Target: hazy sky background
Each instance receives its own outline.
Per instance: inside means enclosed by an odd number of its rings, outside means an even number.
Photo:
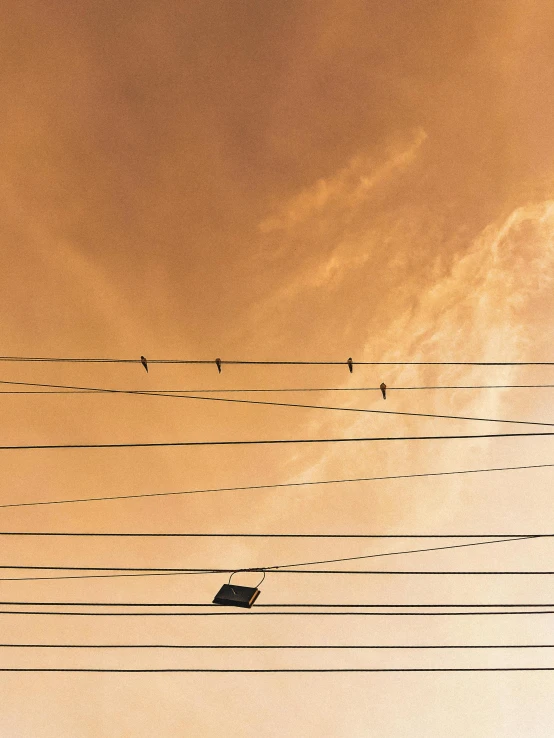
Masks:
[[[554,5],[548,0],[367,0],[180,2],[5,1],[0,10],[0,314],[2,355],[149,358],[366,361],[552,361],[554,234]],[[318,736],[549,736],[554,715],[549,672],[449,674],[115,675],[1,674],[0,734],[12,738],[211,736],[293,735]],[[377,533],[552,533],[551,469],[509,472],[0,510],[1,530]],[[553,462],[549,437],[295,446],[1,452],[1,503],[418,473]],[[1,394],[1,445],[495,433],[532,427],[135,396]],[[268,617],[242,618],[93,618],[2,616],[2,643],[484,644],[553,642],[552,617]],[[1,364],[0,380],[136,389],[347,387],[552,383],[552,368],[370,367],[275,367],[151,366],[147,375],[139,364]],[[5,539],[0,563],[29,565],[246,567],[412,548],[413,541]],[[549,651],[83,652],[2,649],[2,666],[284,668],[550,665]],[[553,602],[554,589],[548,577],[307,577],[267,574],[259,603]],[[552,389],[390,391],[385,405],[379,391],[268,395],[268,399],[411,412],[472,415],[551,422]],[[1,583],[4,601],[210,602],[225,576]],[[378,559],[379,569],[550,569],[554,544],[549,539]]]

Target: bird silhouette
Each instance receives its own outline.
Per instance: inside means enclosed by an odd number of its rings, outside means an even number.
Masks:
[[[141,355],[140,359],[142,364],[148,374],[148,366],[147,361],[145,357]]]
[[[383,397],[383,399],[386,399],[386,385],[383,381],[380,385],[380,387]]]
[[[350,373],[354,372],[353,371],[353,361],[351,357],[349,357],[347,361]]]
[[[220,372],[221,374],[221,360],[220,358],[216,358],[215,362],[217,366],[219,374]]]

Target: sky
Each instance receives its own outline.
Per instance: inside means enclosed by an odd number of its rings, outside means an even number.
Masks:
[[[551,422],[552,388],[400,390],[409,386],[553,384],[552,367],[370,366],[355,362],[552,362],[554,235],[554,7],[549,0],[324,0],[143,2],[5,0],[0,9],[0,315],[2,356],[135,359],[136,363],[0,362],[0,380],[142,391],[324,388],[372,390],[219,394],[226,397],[389,411]],[[11,738],[198,736],[265,736],[415,736],[549,736],[553,717],[551,672],[252,674],[1,674],[0,733]],[[234,491],[0,509],[0,531],[411,534],[552,533],[551,468]],[[248,446],[1,451],[0,505],[554,463],[547,437]],[[476,434],[549,430],[545,427],[120,394],[20,394],[22,386],[1,384],[0,445],[125,443]],[[2,616],[2,643],[313,645],[471,645],[552,643],[552,616],[442,617],[259,617],[260,607],[234,618]],[[3,537],[1,564],[25,566],[117,566],[245,568],[384,553],[429,545],[426,540],[42,538]],[[0,649],[4,668],[394,668],[550,666],[549,650],[183,651]],[[290,576],[267,573],[258,604],[554,603],[550,577]],[[4,602],[211,602],[225,574],[1,583]],[[554,543],[543,539],[351,562],[346,568],[394,570],[549,569]],[[224,360],[345,362],[338,365],[215,365],[216,356]],[[141,364],[146,359],[210,360],[210,365]],[[258,575],[242,573],[232,581],[254,586]],[[377,388],[383,380],[389,388],[385,402]]]

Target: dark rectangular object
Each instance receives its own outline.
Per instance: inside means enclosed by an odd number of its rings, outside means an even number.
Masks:
[[[248,587],[231,584],[224,584],[214,598],[213,603],[216,604],[230,606],[236,606],[246,608],[251,608],[261,592],[256,588]]]

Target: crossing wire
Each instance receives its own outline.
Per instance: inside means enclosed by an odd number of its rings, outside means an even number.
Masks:
[[[418,473],[403,475],[391,475],[371,477],[362,477],[342,479],[296,482],[269,484],[197,489],[193,490],[134,494],[72,499],[6,503],[0,504],[0,508],[23,507],[46,505],[70,504],[156,497],[223,492],[256,490],[337,484],[376,481],[444,476],[490,472],[534,469],[554,467],[554,462],[545,464],[525,465],[517,466],[435,472]]]
[[[73,450],[119,448],[187,447],[243,446],[262,445],[335,443],[424,440],[454,440],[492,438],[554,436],[554,431],[544,432],[515,433],[442,435],[430,436],[392,436],[374,437],[302,439],[231,440],[219,441],[197,441],[153,442],[115,443],[47,444],[1,445],[0,450],[4,451],[17,450]]]
[[[277,569],[333,563],[362,560],[378,557],[409,554],[458,548],[488,545],[506,542],[510,542],[534,539],[541,536],[526,536],[524,537],[517,537],[459,544],[421,549],[415,549],[399,552],[391,552],[377,553],[352,557],[346,557],[314,561],[299,563],[285,564],[262,567],[255,569],[237,569],[237,572],[241,571],[245,572],[250,571],[264,571],[268,572]]]
[[[303,403],[280,402],[263,400],[240,399],[224,397],[214,397],[180,393],[178,394],[167,391],[137,390],[125,390],[105,388],[80,387],[73,385],[62,385],[16,382],[9,382],[2,380],[0,383],[19,384],[88,392],[103,394],[118,394],[157,397],[164,397],[202,401],[232,403],[239,404],[269,406],[306,409],[315,409],[332,411],[416,417],[448,419],[472,421],[530,425],[553,427],[554,423],[544,422],[454,415],[371,409],[309,404]]]
[[[541,534],[501,539],[497,540],[476,542],[395,552],[387,552],[327,560],[259,567],[218,570],[210,569],[157,569],[122,567],[76,567],[24,566],[1,565],[0,569],[52,570],[105,571],[125,571],[140,572],[133,576],[149,576],[154,572],[163,575],[177,575],[219,573],[223,571],[236,573],[261,572],[277,571],[293,567],[367,559],[377,557],[400,555],[465,547],[542,538]],[[119,577],[123,574],[115,575],[86,575],[59,577],[41,577],[7,578],[0,581],[37,581],[45,579],[51,580]]]
[[[417,549],[369,554],[359,556],[304,562],[300,562],[268,566],[230,569],[229,571],[238,573],[257,572],[268,572],[273,570],[286,569],[296,567],[348,561],[363,560],[370,558],[411,554],[415,553],[445,550],[527,540],[542,538],[541,534],[526,536],[521,536],[491,540]],[[188,570],[183,568],[175,569],[150,569],[146,567],[117,567],[55,566],[1,565],[0,569],[9,569],[13,570],[20,569],[60,570],[97,571],[130,571],[145,572],[149,571],[185,573],[189,571],[199,571],[203,573],[213,573],[213,569],[206,568],[198,570]]]
[[[442,575],[448,576],[457,575],[471,576],[472,575],[493,576],[531,575],[548,576],[554,575],[554,571],[535,570],[527,571],[483,571],[479,570],[459,571],[448,570],[444,571],[394,570],[390,571],[385,570],[273,570],[271,574],[283,574],[306,575],[318,574],[325,575],[427,575],[437,576]],[[206,575],[226,573],[233,573],[237,570],[230,569],[196,570],[187,569],[175,571],[134,573],[59,576],[49,577],[0,577],[0,581],[5,582],[36,581],[54,581],[77,579],[110,578],[190,575]],[[37,567],[25,567],[29,568],[39,568]]]

